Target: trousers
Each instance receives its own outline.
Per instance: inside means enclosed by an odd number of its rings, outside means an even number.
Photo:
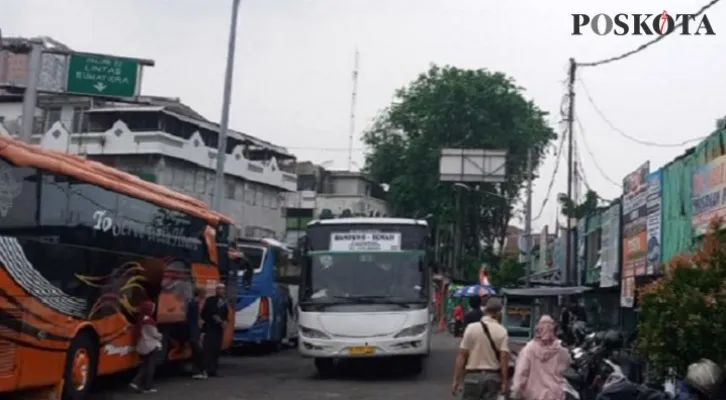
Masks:
[[[475,373],[467,373],[464,378],[462,389],[462,400],[497,400],[500,394],[501,384],[501,377],[499,372],[477,372]]]

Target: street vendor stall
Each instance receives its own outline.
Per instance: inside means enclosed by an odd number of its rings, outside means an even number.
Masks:
[[[580,296],[591,288],[578,286],[576,287],[548,287],[513,289],[503,289],[504,305],[502,323],[507,329],[511,340],[515,342],[526,342],[534,336],[535,325],[540,316],[548,314],[557,320],[564,298],[570,296]]]

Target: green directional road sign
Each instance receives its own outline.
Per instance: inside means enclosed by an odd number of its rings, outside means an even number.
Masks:
[[[139,73],[140,67],[139,63],[133,60],[109,57],[73,54],[69,56],[66,86],[66,91],[70,93],[94,96],[125,97],[133,97],[137,95]]]

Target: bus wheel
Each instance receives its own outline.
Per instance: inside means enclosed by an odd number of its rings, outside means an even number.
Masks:
[[[422,375],[425,371],[427,358],[424,356],[413,356],[410,360],[410,370],[413,375]]]
[[[319,377],[324,378],[331,377],[334,373],[335,364],[333,358],[315,358],[315,366],[317,370]]]
[[[63,400],[83,400],[87,398],[97,374],[98,346],[89,332],[82,331],[73,339],[67,352],[64,369]]]

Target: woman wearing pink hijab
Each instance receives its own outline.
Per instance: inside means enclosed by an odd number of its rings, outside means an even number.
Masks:
[[[563,373],[571,362],[568,350],[561,345],[555,334],[555,322],[549,315],[543,315],[539,320],[536,326],[535,338],[529,341],[517,357],[515,371],[512,386],[512,395],[514,399],[529,400],[563,400],[565,396],[562,386],[564,382]]]

